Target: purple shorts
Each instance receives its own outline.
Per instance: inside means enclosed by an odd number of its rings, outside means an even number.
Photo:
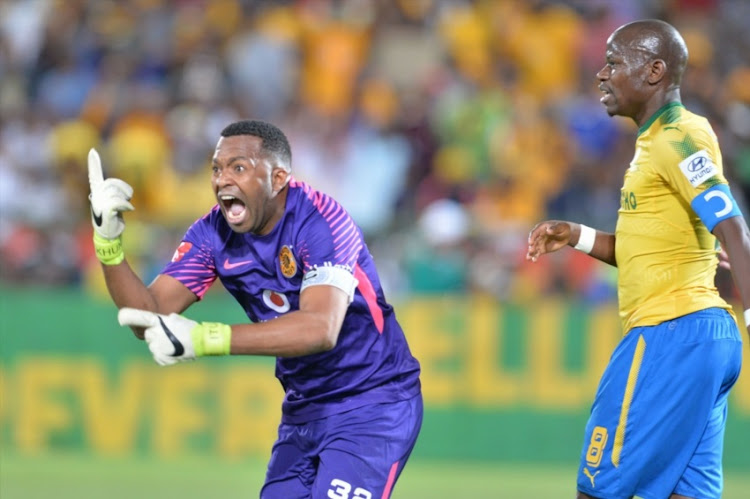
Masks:
[[[388,498],[415,444],[422,424],[423,410],[422,396],[420,395],[408,400],[392,403],[368,405],[343,413],[297,425],[282,423],[279,427],[279,437],[273,447],[264,485],[259,495],[263,499],[331,498],[342,499],[376,499]]]

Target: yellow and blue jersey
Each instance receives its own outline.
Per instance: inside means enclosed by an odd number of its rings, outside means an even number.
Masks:
[[[717,264],[716,239],[710,232],[718,221],[739,212],[731,198],[723,172],[722,159],[717,138],[707,120],[686,110],[680,103],[674,102],[664,106],[640,128],[634,156],[625,174],[616,229],[616,259],[619,272],[618,286],[620,313],[625,334],[634,327],[654,325],[694,312],[713,307],[723,308],[732,313],[730,306],[721,298],[714,283]]]
[[[600,382],[585,432],[577,482],[578,490],[596,497],[667,497],[672,494],[717,499],[721,496],[721,459],[729,391],[739,377],[742,360],[742,340],[730,308],[713,285],[717,266],[716,240],[711,231],[724,219],[741,215],[723,174],[721,155],[717,139],[707,120],[687,111],[680,103],[669,103],[657,111],[639,130],[634,157],[625,175],[616,230],[615,254],[619,271],[619,304],[625,335],[615,349]]]

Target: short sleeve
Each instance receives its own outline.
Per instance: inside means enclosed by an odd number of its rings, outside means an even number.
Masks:
[[[724,176],[721,156],[715,135],[710,129],[696,128],[690,130],[676,129],[661,134],[659,141],[654,141],[653,158],[659,173],[672,188],[689,204],[701,193],[714,186],[727,183]]]
[[[172,259],[165,267],[161,273],[175,278],[188,288],[201,300],[217,277],[214,253],[209,235],[208,216],[195,222],[188,230],[174,253]]]
[[[351,273],[364,246],[361,232],[348,213],[337,203],[330,198],[330,206],[322,204],[318,211],[311,216],[301,228],[297,242],[298,254],[303,265],[303,272],[307,273],[311,269],[321,266],[335,266],[345,268]]]

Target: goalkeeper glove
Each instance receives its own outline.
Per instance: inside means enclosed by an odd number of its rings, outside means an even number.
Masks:
[[[120,238],[125,226],[121,212],[135,210],[129,201],[133,193],[132,187],[122,180],[114,178],[104,179],[99,155],[93,147],[89,152],[88,159],[88,171],[90,187],[90,193],[89,198],[91,206],[92,224],[94,228],[94,244],[98,260],[107,265],[117,265],[125,258]]]
[[[121,325],[140,327],[145,328],[145,339],[156,362],[163,366],[167,366],[182,362],[193,360],[197,357],[213,355],[226,355],[230,354],[231,329],[229,325],[218,323],[197,323],[178,314],[163,315],[148,311],[130,308],[122,308],[118,313],[118,320]]]

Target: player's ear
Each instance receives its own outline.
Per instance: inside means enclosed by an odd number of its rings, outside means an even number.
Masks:
[[[651,84],[657,84],[665,78],[667,70],[667,65],[665,61],[661,59],[656,59],[650,62],[649,68],[648,81]]]
[[[289,169],[281,165],[277,165],[273,167],[271,175],[273,193],[277,194],[285,187],[288,182],[290,177],[290,173]]]

